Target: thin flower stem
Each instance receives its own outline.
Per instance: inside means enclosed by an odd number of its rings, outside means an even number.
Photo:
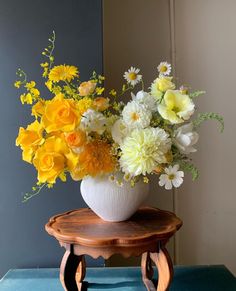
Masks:
[[[37,191],[34,193],[26,193],[23,198],[22,202],[24,203],[26,202],[31,198],[39,194],[43,188],[46,184],[45,182],[44,184],[41,185],[43,186],[39,186]]]
[[[125,90],[121,92],[119,96],[123,96],[126,92],[133,89],[135,87],[132,86],[130,86],[125,89]]]
[[[143,79],[141,79],[142,90],[143,92],[145,87],[144,84]]]
[[[48,57],[49,59],[49,70],[50,70],[53,63],[53,61],[51,59],[53,52],[55,48],[55,43],[56,37],[54,29],[53,31],[53,35],[51,40],[48,40],[52,43],[52,47],[51,49]]]

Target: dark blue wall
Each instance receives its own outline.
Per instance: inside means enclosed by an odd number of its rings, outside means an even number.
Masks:
[[[64,251],[53,238],[48,236],[44,229],[44,225],[52,215],[68,210],[85,206],[80,195],[79,182],[59,183],[51,190],[43,190],[39,196],[33,198],[26,204],[21,203],[24,191],[29,191],[36,180],[36,173],[32,166],[22,161],[20,149],[15,147],[15,139],[18,133],[18,127],[27,125],[30,120],[30,107],[22,106],[17,96],[18,92],[12,85],[16,78],[15,74],[16,68],[20,67],[28,73],[29,77],[42,85],[40,64],[43,59],[41,53],[48,43],[48,38],[52,31],[56,30],[56,49],[55,53],[56,63],[78,65],[83,79],[87,79],[94,68],[102,74],[102,13],[101,0],[4,0],[0,0],[0,156],[0,273],[0,278],[9,268],[50,267],[58,266]],[[87,264],[103,264],[102,260],[89,260]],[[49,91],[43,90],[45,95]]]

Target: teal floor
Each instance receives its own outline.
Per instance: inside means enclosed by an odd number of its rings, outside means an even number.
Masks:
[[[203,266],[187,267],[177,266],[175,269],[174,279],[169,291],[236,291],[236,278],[223,266]],[[59,279],[59,269],[15,269],[9,271],[0,282],[0,291],[63,291]],[[146,290],[142,284],[140,268],[88,268],[85,280],[89,282],[88,286],[88,290],[99,291],[103,290],[108,291],[126,291],[133,290],[142,291]]]

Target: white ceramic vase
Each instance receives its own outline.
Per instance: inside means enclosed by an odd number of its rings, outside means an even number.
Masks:
[[[82,196],[87,205],[101,218],[106,221],[115,222],[123,221],[129,219],[133,215],[146,199],[149,193],[149,184],[140,181],[133,187],[131,187],[129,182],[124,182],[123,186],[119,186],[115,183],[110,181],[107,177],[97,177],[95,178],[89,177],[82,180],[80,188]]]

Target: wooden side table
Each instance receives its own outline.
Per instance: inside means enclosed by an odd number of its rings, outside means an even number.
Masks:
[[[71,291],[82,290],[83,285],[83,281],[86,271],[84,255],[89,255],[94,258],[101,256],[106,260],[114,254],[120,254],[126,257],[142,255],[141,267],[142,273],[142,279],[148,291],[164,291],[168,289],[173,276],[173,268],[171,259],[165,247],[168,240],[182,225],[182,221],[172,213],[149,207],[145,207],[139,209],[128,221],[111,223],[102,220],[88,208],[70,211],[52,217],[45,227],[47,232],[58,240],[61,246],[65,247],[66,251],[61,262],[60,273],[60,279],[63,286],[66,291]],[[158,283],[156,288],[152,281],[153,273],[152,260],[158,269]]]

